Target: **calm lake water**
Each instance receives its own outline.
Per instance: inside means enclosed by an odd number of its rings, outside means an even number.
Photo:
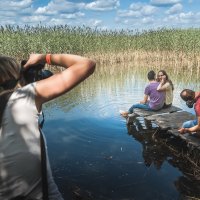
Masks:
[[[44,109],[45,115],[45,124],[43,129],[47,139],[49,155],[55,180],[62,194],[65,199],[110,200],[160,200],[181,199],[185,196],[194,197],[200,197],[199,182],[193,180],[187,175],[187,171],[191,166],[183,167],[182,161],[177,161],[169,150],[162,145],[153,141],[151,136],[153,132],[150,130],[142,131],[135,135],[132,127],[127,127],[125,119],[119,115],[119,109],[126,110],[133,104],[137,102],[143,98],[143,91],[147,81],[146,74],[151,68],[128,66],[97,66],[95,74],[79,86],[69,93],[47,104]],[[195,71],[186,72],[173,69],[175,70],[167,70],[175,85],[174,98],[174,105],[193,113],[193,110],[186,107],[184,103],[179,97],[180,91],[185,88],[190,88],[198,91],[200,87],[199,79],[200,75]]]

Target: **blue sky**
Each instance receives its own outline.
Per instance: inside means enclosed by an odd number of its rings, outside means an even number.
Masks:
[[[75,0],[71,1],[65,0],[0,0],[0,25],[18,25],[22,26],[26,24],[34,26],[40,24],[49,26],[58,25],[82,26],[85,25],[93,28],[110,29],[133,29],[142,30],[155,29],[163,27],[173,28],[175,27],[179,28],[200,27],[200,0]]]

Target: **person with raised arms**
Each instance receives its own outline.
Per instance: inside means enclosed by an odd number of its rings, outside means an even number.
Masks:
[[[48,159],[47,152],[45,152],[46,160],[45,162],[47,171],[46,184],[44,182],[41,163],[43,159],[41,157],[41,134],[38,123],[43,104],[59,96],[68,92],[88,77],[94,72],[96,63],[93,60],[76,55],[66,54],[31,54],[28,60],[23,64],[23,70],[18,62],[13,58],[5,56],[0,56],[0,115],[1,113],[0,123],[0,199],[5,200],[63,200],[63,199],[53,179]],[[38,80],[36,76],[39,67],[45,63],[66,68],[64,70],[44,79]],[[27,80],[32,80],[34,82],[27,82]],[[28,72],[28,79],[26,72]]]

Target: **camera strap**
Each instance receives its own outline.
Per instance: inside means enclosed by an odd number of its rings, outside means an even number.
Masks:
[[[46,149],[45,141],[43,133],[39,124],[40,138],[41,154],[41,166],[42,182],[43,198],[43,200],[47,200],[49,199],[48,196],[48,184],[47,169],[47,164]]]

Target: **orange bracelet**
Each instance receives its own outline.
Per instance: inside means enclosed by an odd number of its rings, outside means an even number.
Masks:
[[[45,56],[46,62],[47,64],[51,65],[51,54],[46,54],[46,58]]]

